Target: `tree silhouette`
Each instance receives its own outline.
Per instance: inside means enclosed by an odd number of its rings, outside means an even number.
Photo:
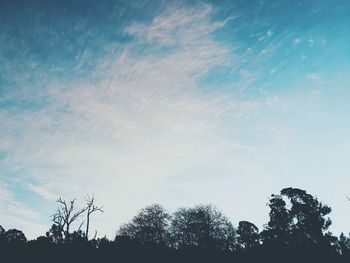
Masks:
[[[300,244],[307,243],[318,244],[324,240],[325,234],[332,222],[329,218],[324,218],[331,212],[331,208],[326,205],[324,205],[311,195],[306,193],[306,191],[295,188],[286,188],[281,191],[281,195],[286,196],[290,201],[292,206],[289,211],[290,220],[294,223],[290,226],[290,230],[292,237],[294,243]]]
[[[49,231],[46,232],[46,237],[50,239],[51,241],[52,242],[57,244],[62,242],[64,238],[63,231],[63,229],[61,225],[53,224],[49,230]]]
[[[5,235],[5,238],[6,242],[13,246],[16,246],[23,245],[26,243],[27,239],[22,231],[15,229],[10,229],[6,231],[4,235]]]
[[[350,236],[348,237],[345,236],[342,232],[337,243],[337,248],[339,253],[344,256],[350,256]]]
[[[0,245],[2,245],[6,243],[7,241],[6,236],[6,232],[4,228],[0,225]]]
[[[167,244],[169,237],[169,221],[170,217],[168,213],[164,209],[164,208],[157,204],[154,204],[143,209],[134,217],[130,223],[125,224],[121,226],[118,232],[118,235],[130,238],[130,239],[135,240],[143,244],[154,244],[163,245]]]
[[[259,231],[257,227],[254,224],[247,221],[240,221],[238,226],[237,233],[238,236],[237,240],[240,246],[245,249],[249,249],[255,247],[259,245]]]
[[[210,247],[215,248],[219,248],[225,250],[233,250],[235,245],[235,238],[236,236],[234,228],[231,222],[215,207],[211,205],[201,205],[194,208],[179,208],[174,214],[171,225],[172,237],[174,246],[178,248],[189,247],[195,247],[206,248]]]
[[[350,262],[350,237],[343,234],[337,239],[328,231],[331,222],[328,216],[331,211],[330,207],[319,202],[317,198],[300,189],[294,188],[286,188],[281,190],[280,195],[272,195],[268,204],[270,208],[269,220],[260,234],[258,228],[248,221],[240,221],[236,232],[231,222],[213,205],[201,205],[190,208],[180,208],[170,215],[161,205],[152,205],[143,209],[128,223],[121,226],[114,241],[102,238],[88,240],[90,217],[93,212],[103,210],[94,204],[94,196],[86,198],[87,206],[81,209],[75,208],[74,200],[67,203],[61,197],[58,201],[59,206],[53,218],[54,223],[46,236],[41,236],[34,240],[28,241],[22,231],[15,229],[6,230],[0,226],[0,262],[7,262],[97,262],[150,262],[154,263],[161,262],[217,262],[222,263],[235,262],[239,263],[260,262],[267,262],[272,263],[283,262],[290,263],[294,262],[341,263]],[[87,232],[81,230],[82,223],[75,230],[71,225],[86,211]]]
[[[88,195],[86,198],[86,206],[87,204],[86,211],[87,211],[86,218],[86,230],[85,235],[87,239],[88,239],[90,223],[90,217],[92,213],[97,212],[103,212],[102,208],[104,208],[101,206],[99,207],[94,204],[95,198],[94,200],[94,195],[90,196]]]
[[[281,190],[281,195],[272,195],[269,205],[270,209],[270,220],[262,235],[264,243],[273,243],[290,246],[320,244],[325,242],[328,243],[333,239],[330,233],[326,232],[331,224],[331,220],[325,217],[331,212],[330,207],[324,205],[311,195],[306,193],[306,191],[295,188],[286,188]],[[290,204],[288,207],[283,197],[287,198]]]
[[[286,207],[286,203],[280,195],[276,195],[272,194],[268,205],[270,209],[269,215],[270,219],[267,225],[261,234],[262,239],[264,243],[275,244],[286,245],[289,240],[289,233],[290,227],[292,223],[292,220]]]
[[[59,205],[56,212],[52,217],[53,217],[53,221],[55,224],[53,231],[56,237],[61,237],[65,239],[65,240],[69,240],[70,230],[71,224],[77,220],[79,216],[83,214],[88,208],[86,207],[76,210],[75,205],[75,200],[73,200],[68,203],[60,197],[57,201]],[[78,231],[79,231],[83,223],[82,222],[78,229]]]

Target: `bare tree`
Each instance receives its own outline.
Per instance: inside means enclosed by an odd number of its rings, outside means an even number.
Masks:
[[[77,210],[76,211],[75,204],[75,200],[73,200],[68,203],[63,199],[61,197],[55,202],[59,203],[59,206],[55,214],[53,214],[53,222],[58,225],[60,231],[63,232],[65,238],[67,239],[69,236],[70,227],[73,222],[77,220],[79,216],[85,212],[88,208],[89,207],[85,207],[81,209]],[[78,229],[79,231],[83,223],[82,222]]]
[[[90,225],[90,215],[95,212],[100,211],[98,212],[103,212],[102,208],[104,207],[102,206],[97,206],[94,204],[95,198],[94,200],[94,195],[91,196],[87,195],[86,200],[86,208],[87,212],[86,225],[86,230],[85,235],[88,240],[89,229]],[[95,236],[96,238],[96,234],[95,232]]]

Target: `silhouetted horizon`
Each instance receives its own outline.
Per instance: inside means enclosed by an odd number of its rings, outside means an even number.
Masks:
[[[23,232],[16,229],[10,229],[6,230],[0,226],[0,255],[10,262],[18,262],[24,259],[39,262],[46,260],[54,254],[59,257],[53,259],[59,261],[66,257],[70,260],[82,259],[86,262],[108,262],[112,260],[125,260],[129,262],[193,262],[229,262],[233,260],[237,262],[280,262],[297,262],[345,262],[350,259],[350,234],[347,236],[342,233],[338,238],[328,230],[332,223],[330,216],[331,208],[304,190],[290,187],[282,189],[279,194],[271,194],[268,205],[270,209],[269,220],[261,230],[249,221],[240,221],[236,227],[228,219],[219,209],[212,205],[199,205],[187,208],[180,208],[171,214],[158,204],[153,204],[142,209],[127,223],[120,226],[114,239],[110,240],[105,237],[97,239],[97,232],[91,239],[89,235],[90,217],[93,213],[103,212],[102,206],[95,205],[95,196],[86,196],[86,206],[81,208],[76,207],[75,200],[67,201],[61,198],[57,200],[58,208],[52,216],[52,227],[43,235],[34,240],[27,240]],[[74,227],[80,219],[88,219]]]
[[[177,263],[188,262],[241,263],[350,262],[350,138],[350,0],[11,0],[0,0],[0,263],[25,262]]]
[[[117,226],[127,221],[140,207],[159,202],[171,211],[184,206],[212,203],[220,207],[231,220],[249,218],[261,229],[266,220],[268,195],[290,185],[318,194],[332,206],[334,225],[331,230],[338,234],[347,228],[350,211],[345,197],[348,193],[349,178],[350,91],[349,87],[350,50],[349,17],[350,1],[334,0],[102,0],[0,0],[0,203],[2,225],[8,228],[15,227],[23,230],[29,238],[34,238],[50,227],[47,223],[57,197],[82,200],[84,194],[95,193],[104,207],[105,213],[94,221],[92,228],[112,239]]]

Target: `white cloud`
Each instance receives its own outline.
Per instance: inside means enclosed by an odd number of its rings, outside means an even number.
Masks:
[[[119,224],[125,221],[141,207],[152,202],[174,203],[172,196],[160,201],[161,187],[169,185],[175,177],[187,176],[192,171],[205,174],[208,166],[221,164],[234,174],[246,175],[251,172],[251,178],[261,176],[266,173],[256,165],[252,169],[249,163],[240,157],[234,158],[239,153],[247,151],[257,155],[254,148],[240,143],[235,137],[241,121],[249,121],[251,114],[266,108],[273,108],[278,101],[238,101],[228,94],[212,94],[208,96],[200,90],[196,81],[214,66],[227,64],[230,50],[212,38],[211,33],[228,22],[210,22],[212,8],[206,4],[195,8],[172,10],[155,18],[150,25],[136,24],[126,28],[126,32],[136,37],[135,41],[127,45],[121,53],[100,63],[95,74],[104,80],[97,83],[87,82],[64,87],[53,85],[43,94],[52,104],[35,111],[23,111],[19,112],[2,110],[0,116],[6,125],[4,131],[7,135],[0,140],[1,149],[10,152],[2,162],[7,168],[26,172],[32,180],[27,189],[52,202],[58,193],[66,199],[80,197],[87,193],[95,193],[97,201],[104,205],[106,212],[100,216],[95,226],[101,235],[108,234],[111,238]],[[152,48],[151,53],[140,56],[134,55],[134,50],[148,44],[154,44],[158,47],[173,46],[172,52],[164,53]],[[242,77],[252,79],[255,74],[241,70]],[[27,216],[34,218],[38,215],[22,207]],[[194,188],[198,183],[191,183],[193,195],[203,196]],[[277,131],[269,124],[267,128],[275,134],[283,134]],[[216,178],[209,178],[209,182],[215,182]],[[15,202],[12,207],[22,205]],[[12,199],[5,195],[3,199]]]
[[[57,199],[58,195],[57,193],[55,194],[51,192],[47,189],[38,185],[29,184],[27,189],[39,195],[48,200],[53,201]]]
[[[200,43],[204,44],[209,38],[209,34],[215,30],[224,26],[229,21],[234,19],[234,17],[229,17],[222,21],[213,22],[209,22],[208,18],[209,18],[213,11],[213,9],[211,5],[202,4],[190,9],[170,9],[162,15],[156,17],[150,25],[135,24],[126,28],[125,32],[132,35],[137,36],[143,41],[146,40],[149,42],[155,42],[160,45],[167,46],[178,45],[184,49],[191,49]]]

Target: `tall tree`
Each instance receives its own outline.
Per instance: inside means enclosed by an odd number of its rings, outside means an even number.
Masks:
[[[329,217],[325,217],[331,212],[331,208],[319,202],[316,198],[302,190],[295,188],[286,188],[281,191],[281,195],[286,196],[290,200],[291,206],[289,214],[293,223],[291,226],[291,232],[293,241],[300,244],[307,242],[307,243],[318,244],[324,241],[325,238],[329,233],[326,232],[331,224],[332,223]]]
[[[264,243],[269,243],[269,244],[273,243],[278,244],[287,244],[289,240],[290,233],[289,232],[292,221],[288,210],[286,207],[286,203],[283,199],[281,195],[272,194],[268,205],[270,209],[269,215],[270,219],[267,225],[261,234],[262,239]]]
[[[295,188],[285,188],[281,190],[280,195],[272,195],[269,205],[270,209],[270,220],[262,234],[264,242],[274,242],[279,244],[290,245],[320,244],[324,242],[332,240],[331,234],[327,232],[328,229],[331,224],[331,220],[326,216],[331,212],[331,208],[319,202],[316,198],[302,190]],[[288,200],[288,205],[284,199]]]

